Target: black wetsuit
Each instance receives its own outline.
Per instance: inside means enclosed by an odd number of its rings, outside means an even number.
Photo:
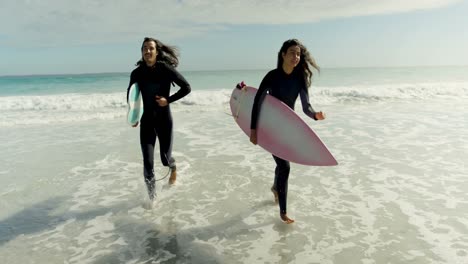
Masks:
[[[309,98],[308,91],[305,80],[301,72],[294,70],[291,74],[287,74],[281,69],[274,69],[267,74],[262,81],[254,100],[251,119],[251,129],[256,129],[257,127],[258,117],[261,111],[261,104],[267,92],[287,105],[294,110],[294,106],[298,96],[300,95],[303,110],[306,115],[316,120],[315,116],[315,112],[309,102]],[[277,191],[278,195],[280,211],[281,214],[286,214],[288,180],[290,169],[289,161],[285,160],[273,155],[273,157],[277,165],[275,171],[275,178],[273,188]]]
[[[154,188],[154,149],[156,136],[159,140],[161,162],[165,166],[175,169],[176,166],[175,161],[171,154],[172,150],[172,131],[173,125],[170,107],[170,103],[175,102],[190,93],[191,89],[189,83],[185,79],[174,67],[162,62],[157,62],[153,67],[149,67],[144,64],[132,71],[129,86],[127,90],[127,101],[130,86],[135,83],[138,83],[142,96],[144,107],[144,112],[140,122],[140,141],[144,164],[144,176],[147,183]],[[154,97],[159,96],[166,98],[168,105],[163,107],[159,106]],[[176,93],[170,95],[171,83],[177,84],[180,88]]]

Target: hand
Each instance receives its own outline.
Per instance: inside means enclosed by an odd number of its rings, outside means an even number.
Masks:
[[[251,129],[250,139],[250,143],[251,142],[255,145],[257,145],[257,133],[256,129]]]
[[[137,122],[133,125],[131,126],[133,127],[137,127],[139,124],[139,122]]]
[[[320,112],[316,112],[315,114],[315,118],[318,120],[324,120],[326,117],[325,112],[324,114],[321,110]]]
[[[155,99],[159,106],[163,107],[168,105],[167,99],[165,97],[159,96],[155,96]]]

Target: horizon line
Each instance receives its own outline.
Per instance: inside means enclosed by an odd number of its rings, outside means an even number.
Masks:
[[[441,68],[458,67],[462,68],[464,67],[468,67],[468,65],[416,65],[410,66],[405,66],[342,66],[324,67],[320,67],[320,69],[332,69],[337,70],[344,69],[385,69],[408,68]],[[98,72],[93,72],[71,73],[50,73],[28,74],[14,74],[0,75],[0,78],[17,77],[24,77],[57,76],[75,76],[90,75],[113,74],[130,74],[133,69],[130,71],[120,71]],[[177,70],[182,73],[193,72],[212,72],[235,71],[261,71],[263,70],[268,71],[274,68],[252,68],[248,69],[218,69],[184,70]]]

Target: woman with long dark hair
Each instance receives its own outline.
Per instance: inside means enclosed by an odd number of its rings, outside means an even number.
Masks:
[[[145,182],[147,186],[150,200],[153,201],[155,197],[154,153],[156,137],[159,141],[160,158],[163,165],[170,168],[171,174],[169,180],[169,184],[174,184],[177,176],[175,159],[172,157],[173,123],[172,117],[170,109],[170,104],[180,99],[190,93],[191,89],[189,84],[181,74],[175,69],[178,65],[178,54],[176,48],[169,46],[154,38],[144,38],[141,48],[142,57],[136,64],[137,68],[132,71],[129,85],[127,91],[127,101],[130,87],[137,82],[142,95],[144,108],[144,112],[140,122],[140,141],[143,157]],[[171,95],[170,88],[173,83],[179,86],[179,90]]]
[[[270,71],[263,79],[260,85],[254,100],[251,119],[251,131],[250,140],[253,144],[257,144],[257,124],[262,102],[267,93],[283,102],[294,110],[294,106],[298,96],[300,96],[303,110],[306,115],[315,120],[322,120],[326,117],[323,112],[315,112],[309,101],[309,96],[308,89],[311,85],[312,67],[319,71],[320,69],[313,58],[302,43],[296,39],[291,39],[284,42],[278,54],[277,68]],[[290,170],[290,162],[273,155],[276,164],[274,184],[271,188],[275,198],[275,202],[279,203],[280,211],[280,217],[284,222],[289,224],[295,221],[287,216],[287,197],[288,181]]]

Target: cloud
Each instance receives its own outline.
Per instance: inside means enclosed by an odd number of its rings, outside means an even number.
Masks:
[[[67,43],[84,44],[122,42],[148,35],[166,39],[175,39],[224,29],[230,25],[307,23],[330,19],[407,12],[418,10],[440,8],[460,1],[458,0],[347,0],[233,0],[228,1],[216,0],[116,0],[112,1],[100,0],[3,0],[0,4],[0,44],[18,45],[22,42],[32,42],[36,45],[52,46]]]

